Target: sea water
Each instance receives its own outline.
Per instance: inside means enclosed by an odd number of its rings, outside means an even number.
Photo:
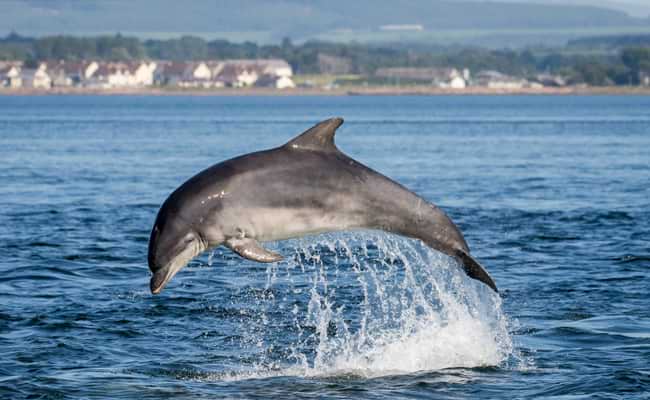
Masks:
[[[0,398],[268,398],[272,397],[377,398],[647,397],[650,386],[650,279],[650,98],[643,96],[206,97],[152,96],[0,96]],[[376,231],[332,233],[266,244],[284,256],[283,262],[266,265],[244,260],[224,247],[204,253],[178,274],[159,296],[148,291],[147,242],[158,208],[171,191],[195,173],[219,161],[248,152],[278,146],[319,120],[335,116],[346,118],[335,141],[351,157],[387,175],[440,206],[462,229],[474,255],[488,270],[501,290],[499,295],[465,275],[455,261],[412,240]]]

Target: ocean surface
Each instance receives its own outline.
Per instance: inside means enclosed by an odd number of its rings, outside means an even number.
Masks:
[[[0,399],[307,398],[650,398],[650,97],[633,96],[224,97],[70,96],[0,96]],[[351,157],[393,178],[445,210],[462,229],[474,255],[489,270],[500,290],[500,296],[463,274],[455,262],[413,240],[375,231],[333,233],[268,244],[286,259],[270,266],[244,260],[223,247],[206,253],[180,272],[159,296],[150,295],[146,245],[157,211],[167,196],[189,177],[220,160],[282,144],[320,120],[334,116],[346,118],[335,141]]]

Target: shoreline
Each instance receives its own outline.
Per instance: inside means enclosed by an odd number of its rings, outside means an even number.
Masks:
[[[650,95],[650,87],[633,86],[586,87],[582,86],[506,89],[498,89],[482,87],[471,87],[464,89],[443,89],[424,85],[420,86],[397,87],[383,86],[374,87],[358,86],[341,87],[329,90],[318,88],[276,89],[272,88],[232,88],[190,89],[151,87],[137,88],[93,89],[81,88],[29,89],[24,88],[12,89],[0,89],[0,96],[37,96],[60,95],[104,95],[163,96],[307,96],[384,96],[417,95],[425,96],[446,95],[460,96],[465,95]]]

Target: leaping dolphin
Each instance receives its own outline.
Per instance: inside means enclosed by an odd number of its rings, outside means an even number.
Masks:
[[[248,154],[219,163],[190,178],[169,196],[160,209],[151,233],[148,252],[148,265],[153,274],[150,283],[151,293],[158,294],[176,273],[200,253],[223,244],[244,258],[260,262],[274,262],[282,260],[282,256],[263,247],[260,242],[281,240],[324,232],[366,228],[386,231],[422,240],[426,245],[459,260],[467,275],[482,282],[497,292],[496,284],[482,266],[470,256],[468,246],[458,228],[442,210],[390,179],[343,154],[334,143],[335,130],[344,122],[340,117],[321,122],[280,147]]]

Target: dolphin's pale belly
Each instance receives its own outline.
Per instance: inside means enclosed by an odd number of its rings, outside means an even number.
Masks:
[[[256,208],[247,210],[244,218],[238,217],[235,223],[236,227],[235,234],[256,239],[260,241],[272,241],[289,239],[309,234],[315,234],[330,231],[338,231],[363,226],[363,218],[359,215],[340,212],[325,212],[321,209],[309,208]]]

